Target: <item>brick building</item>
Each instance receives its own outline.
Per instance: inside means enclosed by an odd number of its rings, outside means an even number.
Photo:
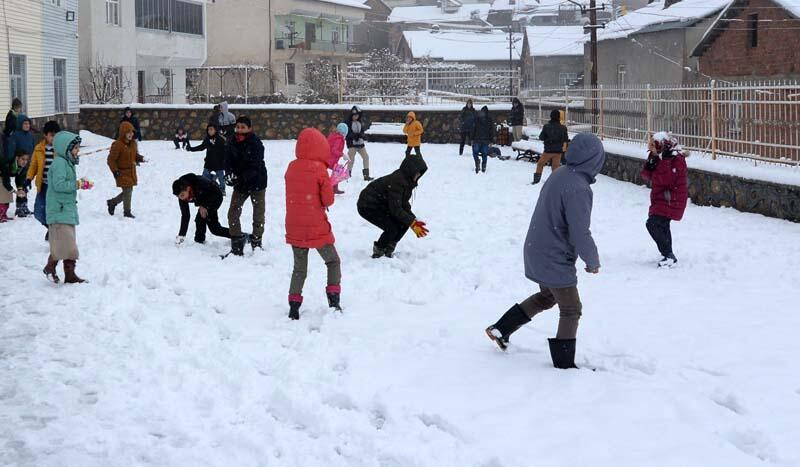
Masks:
[[[731,81],[761,79],[800,79],[800,49],[795,45],[800,44],[800,0],[734,0],[709,28],[706,34],[693,51],[692,56],[699,58],[699,68],[701,72],[712,77]]]

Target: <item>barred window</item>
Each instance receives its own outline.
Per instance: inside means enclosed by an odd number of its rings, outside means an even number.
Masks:
[[[116,26],[120,26],[120,0],[106,0],[105,4],[106,10],[106,24]]]
[[[136,0],[135,6],[136,18],[136,26],[141,28],[198,35],[204,35],[203,12],[202,4],[183,0]]]

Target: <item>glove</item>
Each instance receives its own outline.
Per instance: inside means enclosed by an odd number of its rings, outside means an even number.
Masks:
[[[92,181],[86,178],[82,178],[78,180],[77,179],[78,189],[83,190],[88,190],[93,188],[94,184]]]
[[[412,230],[418,238],[426,237],[429,232],[426,228],[424,222],[418,220],[414,220],[414,221],[411,225]]]
[[[31,188],[31,184],[32,180],[28,179],[26,179],[25,186],[24,184],[26,190],[30,190]]]
[[[236,183],[238,179],[238,178],[235,174],[231,173],[227,173],[225,176],[225,185],[233,187]]]
[[[185,237],[183,236],[178,235],[177,237],[176,235],[176,239],[175,241],[176,245],[180,245],[181,244],[185,241]]]
[[[649,171],[654,171],[656,168],[660,160],[658,156],[650,156],[647,161],[645,165],[645,169]]]
[[[120,170],[119,172],[118,170],[113,172],[113,175],[115,179],[119,177],[120,175]]]

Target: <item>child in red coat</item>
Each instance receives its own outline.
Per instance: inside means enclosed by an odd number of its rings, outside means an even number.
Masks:
[[[347,125],[344,123],[339,123],[329,134],[327,139],[330,150],[330,157],[328,161],[328,168],[332,170],[338,163],[343,154],[345,143],[345,138],[349,132]],[[339,189],[338,183],[333,186],[334,194],[343,194],[344,192]]]
[[[289,318],[295,320],[299,319],[299,310],[303,300],[302,291],[307,274],[308,253],[311,248],[316,249],[325,261],[328,277],[326,291],[329,307],[340,310],[341,276],[340,260],[334,245],[335,239],[325,210],[334,203],[334,192],[327,170],[331,156],[330,147],[324,135],[316,129],[306,128],[300,133],[296,146],[296,159],[290,163],[285,174],[286,190],[286,242],[292,246],[294,257],[294,265],[289,292]]]
[[[677,261],[672,249],[672,239],[670,227],[670,221],[681,221],[687,205],[688,197],[688,182],[687,167],[685,159],[689,154],[684,152],[674,137],[667,132],[660,132],[653,135],[649,147],[649,156],[640,174],[643,179],[650,182],[651,186],[649,217],[646,224],[648,231],[655,242],[662,256],[657,266],[668,268],[674,267]]]

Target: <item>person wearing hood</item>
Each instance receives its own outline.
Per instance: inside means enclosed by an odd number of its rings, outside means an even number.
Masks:
[[[657,132],[650,140],[648,158],[640,173],[641,177],[651,185],[649,216],[646,225],[648,231],[657,246],[662,258],[658,263],[659,268],[673,268],[677,262],[672,246],[672,238],[670,226],[671,221],[680,221],[684,214],[688,201],[688,171],[686,161],[686,154],[678,143],[677,139],[668,132]]]
[[[229,106],[228,102],[225,101],[219,104],[218,128],[226,138],[230,139],[234,136],[237,120],[235,115],[228,110]]]
[[[132,123],[124,121],[119,125],[118,138],[112,143],[107,160],[107,164],[116,182],[116,186],[121,189],[121,193],[106,202],[109,215],[113,216],[117,205],[123,202],[124,217],[132,219],[136,217],[132,213],[131,209],[133,188],[138,184],[137,166],[140,162],[144,162],[144,158],[138,153],[138,146],[135,136],[135,129]]]
[[[17,120],[17,128],[8,139],[8,143],[7,148],[9,152],[6,158],[11,159],[20,151],[24,152],[30,160],[35,148],[34,139],[31,129],[31,121],[25,114],[19,113]],[[15,178],[15,183],[17,188],[16,205],[16,216],[21,218],[26,217],[31,214],[28,205],[27,193],[29,186],[27,178],[28,165]]]
[[[410,228],[418,238],[425,237],[428,233],[425,222],[420,221],[411,209],[410,200],[414,190],[418,185],[419,180],[427,170],[427,166],[422,157],[414,157],[406,156],[402,162],[399,169],[388,175],[379,178],[372,182],[361,192],[357,204],[357,208],[360,216],[383,231],[380,237],[373,245],[373,258],[377,259],[383,256],[392,257],[398,243]]]
[[[6,116],[2,136],[2,144],[4,152],[9,158],[7,145],[8,139],[17,127],[18,116],[22,111],[23,104],[19,98],[13,98],[11,109],[10,109]],[[2,154],[0,154],[0,158],[2,158]]]
[[[182,244],[185,240],[190,217],[189,203],[194,203],[198,210],[195,220],[196,229],[194,238],[196,243],[205,243],[207,227],[213,235],[225,238],[230,238],[229,229],[220,225],[218,214],[223,198],[221,191],[214,182],[204,177],[189,172],[174,181],[172,187],[173,193],[179,200],[179,206],[181,213],[181,218],[179,232],[176,238],[176,244]]]
[[[206,155],[204,161],[204,166],[202,176],[212,181],[216,180],[223,196],[226,196],[225,183],[225,164],[226,142],[225,137],[220,134],[216,123],[208,123],[206,131],[206,135],[200,145],[192,147],[189,143],[185,149],[190,152],[198,152],[206,149]]]
[[[336,166],[343,155],[344,148],[346,143],[346,137],[349,131],[346,123],[340,123],[335,127],[333,127],[327,138],[330,152],[330,156],[327,162],[328,169],[333,170]],[[334,194],[344,194],[344,192],[339,189],[338,182],[334,187]]]
[[[472,149],[475,166],[475,173],[486,172],[489,150],[490,145],[493,143],[496,135],[496,123],[491,119],[487,105],[483,106],[477,116],[472,135]]]
[[[252,233],[249,237],[251,249],[262,248],[262,239],[265,223],[265,199],[268,177],[264,159],[264,148],[263,144],[253,131],[250,117],[242,116],[237,119],[235,127],[236,134],[227,146],[225,162],[226,184],[233,187],[233,193],[228,212],[228,220],[231,236],[231,253],[237,256],[243,256],[244,245],[247,239],[241,229],[241,216],[244,203],[249,197],[253,208],[253,216]]]
[[[507,349],[510,335],[539,313],[558,305],[560,316],[556,337],[548,340],[553,366],[561,369],[576,368],[574,362],[577,329],[582,309],[577,287],[577,273],[575,265],[578,258],[584,260],[586,273],[598,274],[600,267],[598,251],[590,230],[593,195],[591,187],[605,162],[605,153],[601,142],[597,137],[589,133],[578,134],[568,149],[567,166],[553,173],[541,190],[530,224],[524,247],[525,274],[528,279],[538,284],[540,291],[512,307],[494,324],[484,331],[503,351]]]
[[[23,172],[23,168],[29,164],[29,155],[25,154],[23,150],[19,150],[15,157],[7,158],[0,158],[0,223],[4,223],[12,219],[7,216],[7,214],[10,204],[13,199],[13,188],[11,184],[11,179],[16,177]]]
[[[420,148],[421,146],[421,139],[424,132],[423,126],[421,122],[417,120],[414,112],[408,112],[403,130],[407,137],[407,147],[405,153],[408,157],[414,149],[417,156],[422,156]]]
[[[43,130],[44,137],[36,146],[27,173],[27,183],[34,182],[37,189],[37,193],[34,206],[34,217],[47,229],[46,214],[46,200],[48,173],[50,167],[55,157],[55,151],[53,145],[55,135],[62,130],[57,122],[52,120],[45,123]],[[45,235],[45,242],[49,238],[48,234]]]
[[[138,142],[142,142],[142,138],[139,119],[135,115],[130,107],[126,107],[122,117],[120,123],[124,122],[128,122],[133,126],[135,134],[135,138]],[[119,139],[119,134],[117,136]]]
[[[290,163],[285,173],[286,205],[286,214],[285,223],[287,244],[292,246],[294,261],[294,266],[289,289],[289,318],[293,320],[299,319],[299,310],[303,300],[302,290],[307,276],[309,249],[316,249],[327,266],[327,284],[325,289],[329,307],[340,311],[341,277],[341,265],[339,256],[334,245],[335,239],[326,212],[334,202],[334,190],[327,171],[330,157],[330,148],[327,140],[323,134],[314,128],[306,128],[299,134],[295,150],[296,159]]]
[[[461,109],[460,116],[460,136],[459,155],[463,155],[464,146],[469,138],[470,143],[472,143],[471,137],[476,121],[477,116],[475,108],[474,108],[472,99],[467,99],[465,106]]]
[[[365,136],[366,126],[361,109],[357,106],[353,106],[347,118],[346,123],[348,128],[348,132],[346,136],[346,143],[348,150],[348,169],[351,176],[355,161],[356,154],[361,156],[363,163],[363,168],[362,173],[365,181],[370,181],[374,179],[370,177],[369,166],[369,156],[365,147]]]
[[[511,107],[509,122],[512,128],[512,135],[513,141],[518,141],[522,140],[523,133],[523,129],[525,122],[525,111],[524,106],[517,96],[512,99],[512,109]]]
[[[540,133],[539,139],[544,142],[544,151],[537,164],[533,182],[532,184],[538,184],[541,180],[542,174],[545,166],[549,161],[553,172],[560,167],[565,145],[569,142],[569,138],[567,128],[561,122],[561,112],[557,109],[553,109],[550,114],[550,121],[545,125]]]
[[[64,265],[65,283],[81,283],[86,281],[76,275],[75,269],[79,254],[76,238],[76,227],[79,223],[77,204],[77,193],[84,185],[78,181],[76,174],[76,167],[79,161],[80,136],[66,131],[61,131],[55,135],[53,142],[55,157],[48,173],[48,180],[46,200],[46,220],[49,227],[49,235],[50,253],[43,272],[48,279],[56,283],[60,281],[56,271],[57,263],[63,260]]]

